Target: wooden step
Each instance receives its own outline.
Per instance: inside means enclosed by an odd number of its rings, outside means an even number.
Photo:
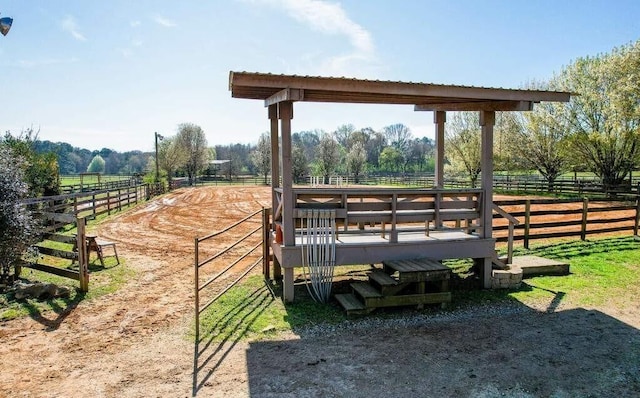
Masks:
[[[370,280],[375,281],[375,283],[382,287],[385,286],[394,286],[398,284],[398,281],[394,278],[381,270],[375,270],[367,274]]]
[[[399,283],[397,279],[388,274],[381,270],[375,270],[375,271],[368,273],[369,281],[372,285],[378,288],[383,296],[391,296],[400,293],[403,289],[407,287],[408,283]]]
[[[346,294],[336,294],[335,297],[338,302],[345,310],[347,315],[366,314],[372,310],[366,308],[366,307],[355,295],[351,293]]]
[[[366,282],[355,282],[350,284],[355,293],[364,299],[379,298],[384,296],[374,287],[370,284]]]
[[[446,280],[450,279],[451,269],[444,265],[439,261],[427,258],[419,259],[383,261],[384,270],[389,273],[398,272],[398,281],[402,283]]]

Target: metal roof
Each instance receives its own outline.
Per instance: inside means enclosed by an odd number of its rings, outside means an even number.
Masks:
[[[231,71],[229,77],[229,88],[233,98],[257,99],[265,101],[265,106],[282,101],[389,104],[398,104],[415,105],[417,110],[531,110],[534,103],[544,101],[568,102],[571,94],[567,92],[482,87],[425,83],[355,79],[340,77],[303,76]]]

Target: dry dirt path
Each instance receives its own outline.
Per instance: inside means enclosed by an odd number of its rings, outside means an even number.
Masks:
[[[206,347],[196,381],[198,397],[274,396],[365,396],[516,396],[525,397],[548,396],[640,396],[640,308],[632,296],[625,308],[555,308],[553,313],[540,312],[517,303],[434,317],[415,316],[397,321],[371,321],[348,323],[333,330],[276,336],[274,342],[234,342]],[[208,187],[195,189],[181,189],[114,218],[98,227],[98,235],[117,242],[121,255],[138,275],[115,293],[81,304],[59,317],[50,314],[0,323],[0,397],[184,397],[193,395],[193,345],[187,338],[192,320],[192,277],[193,237],[215,231],[270,203],[269,189],[258,187]],[[541,303],[541,311],[553,303]]]

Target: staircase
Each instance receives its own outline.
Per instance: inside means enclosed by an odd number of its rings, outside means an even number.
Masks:
[[[419,259],[384,261],[382,270],[378,269],[368,273],[368,282],[355,282],[351,284],[352,293],[338,294],[335,297],[348,314],[366,314],[377,308],[416,305],[418,309],[422,309],[425,304],[440,304],[444,307],[451,299],[451,293],[449,289],[449,281],[451,277],[451,270],[438,261],[426,258]]]

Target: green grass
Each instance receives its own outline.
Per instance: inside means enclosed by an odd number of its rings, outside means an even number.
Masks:
[[[101,265],[97,259],[92,257],[89,267],[90,273],[89,292],[85,293],[79,291],[77,281],[31,269],[23,268],[20,278],[26,282],[47,282],[69,287],[71,292],[70,297],[44,300],[40,301],[35,299],[15,300],[12,293],[0,293],[0,321],[4,321],[27,316],[38,318],[56,319],[65,316],[82,301],[89,301],[118,290],[129,280],[135,276],[135,271],[126,265],[126,259],[120,256],[120,264],[116,266],[116,258],[109,257],[105,258],[105,267]]]
[[[622,309],[636,302],[640,290],[640,243],[632,236],[584,241],[563,241],[517,250],[515,255],[537,255],[549,258],[566,260],[570,263],[571,274],[567,276],[542,276],[526,279],[519,290],[455,290],[450,309],[468,308],[487,303],[517,303],[538,308],[554,308],[559,304],[577,307],[587,307],[609,305]],[[275,333],[293,331],[316,324],[335,324],[347,319],[342,310],[334,303],[327,305],[317,304],[311,300],[302,286],[296,286],[296,303],[284,305],[279,296],[280,290],[271,291],[260,276],[253,276],[231,290],[201,315],[201,340],[218,341],[245,339],[267,339]],[[462,279],[470,275],[471,261],[458,260],[446,262]],[[394,310],[376,311],[368,316],[383,317],[394,317],[408,310]],[[337,267],[336,272],[345,273],[342,267]]]
[[[80,184],[80,175],[60,175],[60,186],[76,185]],[[117,181],[122,180],[126,180],[130,179],[130,176],[112,175],[100,175],[100,182]],[[83,176],[83,184],[98,184],[98,176]]]

